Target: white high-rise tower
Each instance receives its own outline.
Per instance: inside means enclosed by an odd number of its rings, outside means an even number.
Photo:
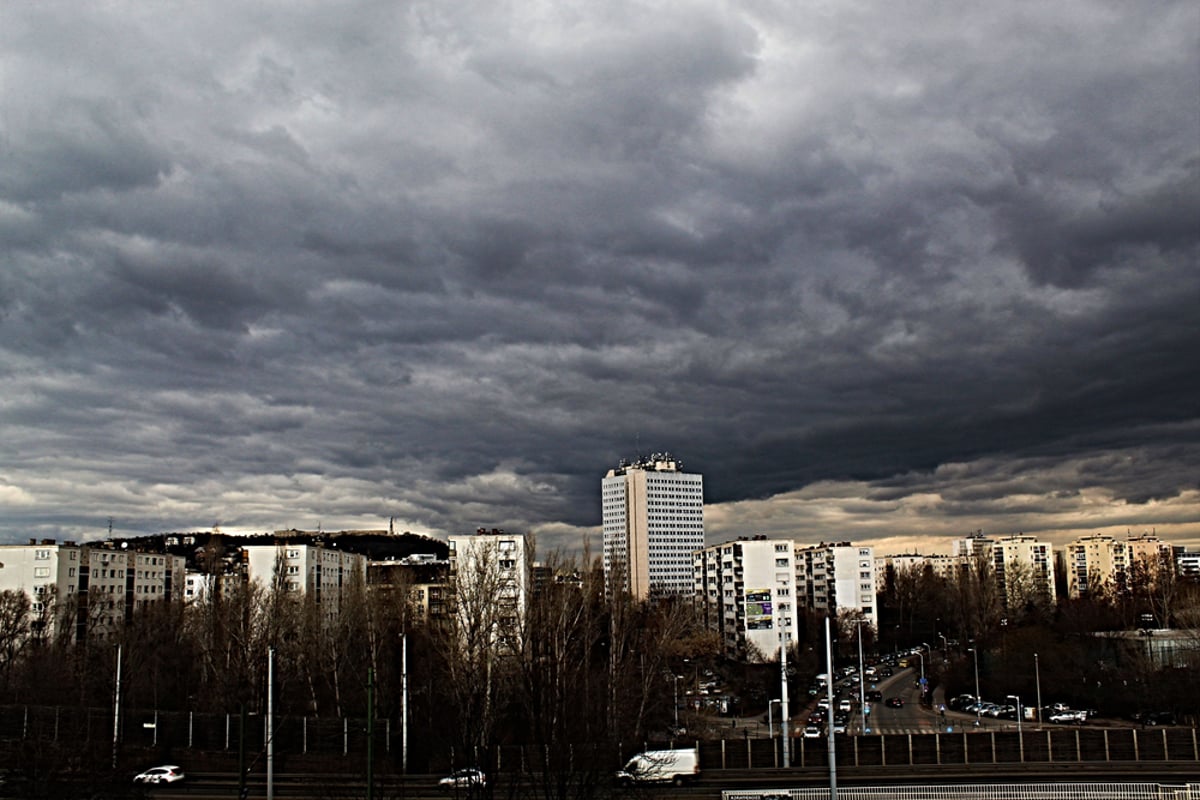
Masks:
[[[634,463],[624,463],[608,472],[602,483],[603,563],[609,591],[624,589],[636,599],[692,594],[694,577],[692,553],[704,547],[703,505],[703,480],[701,475],[683,472],[681,463],[668,454],[655,454]]]

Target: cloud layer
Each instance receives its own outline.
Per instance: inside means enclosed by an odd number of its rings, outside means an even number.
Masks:
[[[599,477],[636,451],[671,450],[705,475],[710,540],[757,532],[911,545],[969,531],[1075,533],[1149,528],[1200,545],[1200,89],[1200,9],[1184,1],[1144,8],[1095,0],[1049,4],[727,3],[350,2],[238,4],[212,0],[199,4],[15,4],[0,14],[0,539],[101,536],[110,516],[121,533],[193,528],[384,527],[448,534],[484,525],[537,532],[549,545],[574,547],[599,524]]]

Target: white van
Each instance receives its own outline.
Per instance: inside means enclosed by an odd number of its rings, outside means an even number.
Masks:
[[[679,787],[699,774],[698,750],[694,749],[683,750],[649,750],[634,756],[616,775],[619,782],[640,784],[672,782]]]

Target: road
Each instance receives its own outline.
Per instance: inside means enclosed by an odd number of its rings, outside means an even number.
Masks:
[[[988,783],[1073,782],[1104,783],[1157,781],[1174,785],[1200,781],[1200,768],[1195,764],[1175,763],[1171,764],[1109,765],[1100,764],[982,765],[953,767],[928,765],[862,769],[839,767],[839,781],[843,786],[920,785],[951,785]],[[615,798],[644,798],[663,797],[720,799],[722,789],[781,789],[820,786],[827,783],[827,773],[821,769],[757,769],[704,773],[695,784],[681,788],[667,786],[616,793]],[[353,776],[287,775],[277,780],[275,796],[284,800],[331,800],[367,797],[364,784]],[[226,800],[237,797],[237,785],[234,776],[207,775],[178,785],[152,789],[147,795],[154,800]],[[470,800],[469,794],[440,791],[433,776],[415,776],[405,781],[380,785],[374,796],[381,799],[430,800]],[[494,787],[490,797],[511,797],[517,788],[507,783]],[[261,781],[253,783],[247,798],[265,798],[265,786]],[[533,785],[523,785],[516,794],[532,793]]]

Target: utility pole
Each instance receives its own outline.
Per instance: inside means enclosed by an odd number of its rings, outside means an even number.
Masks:
[[[120,725],[121,681],[122,647],[119,643],[117,649],[114,701],[114,712],[112,758],[112,767],[115,772],[117,768]]]
[[[266,724],[267,746],[266,766],[267,782],[266,788],[267,800],[274,800],[274,749],[273,726],[273,674],[274,648],[270,647],[268,651],[267,696],[267,713]]]
[[[367,681],[367,762],[366,775],[367,791],[366,800],[374,800],[374,686],[374,672],[372,668],[368,668]]]
[[[401,677],[402,699],[401,719],[402,737],[402,774],[408,776],[408,707],[409,703],[408,694],[407,649],[406,633],[401,633],[402,660]]]
[[[1042,727],[1042,719],[1043,711],[1041,694],[1040,675],[1040,670],[1038,653],[1034,652],[1035,670],[1036,692],[1036,703],[1037,701],[1036,715],[1039,731]]]
[[[863,734],[871,732],[868,726],[868,715],[865,697],[865,677],[862,632],[862,625],[869,622],[864,619],[857,619],[856,624],[858,636],[859,683],[860,695],[860,708],[861,726]]]
[[[837,800],[836,741],[832,723],[833,705],[833,688],[834,680],[832,651],[831,620],[827,614],[825,622],[826,663],[827,685],[827,696],[829,704],[829,709],[827,713],[827,729],[830,800]]]
[[[782,763],[784,768],[790,767],[790,717],[787,668],[787,655],[788,639],[787,626],[783,626],[781,633],[781,648],[780,652],[781,674],[781,726],[783,731],[782,744]]]

